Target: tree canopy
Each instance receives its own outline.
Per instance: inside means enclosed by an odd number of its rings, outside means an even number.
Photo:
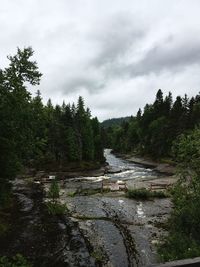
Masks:
[[[18,48],[15,56],[8,56],[9,62],[9,66],[4,69],[0,69],[0,184],[0,188],[4,188],[7,181],[15,177],[24,167],[40,169],[54,167],[58,169],[63,168],[72,162],[79,163],[83,161],[98,162],[103,160],[103,149],[101,141],[101,137],[100,126],[97,118],[92,118],[89,109],[85,107],[83,98],[79,97],[77,104],[67,104],[53,106],[50,98],[45,106],[42,100],[41,94],[38,90],[33,98],[27,88],[28,84],[34,86],[39,84],[42,75],[38,69],[37,63],[31,59],[34,53],[31,47],[21,49]]]
[[[104,129],[104,135],[105,145],[112,147],[115,151],[122,152],[136,152],[143,155],[148,155],[153,158],[158,159],[164,157],[168,157],[172,156],[171,149],[174,141],[179,135],[192,129],[200,123],[200,96],[198,95],[189,99],[186,94],[184,97],[178,96],[173,102],[171,91],[165,98],[161,89],[159,89],[157,93],[153,104],[146,104],[143,110],[139,109],[135,117],[131,117],[129,121],[125,121],[120,125],[115,126]]]

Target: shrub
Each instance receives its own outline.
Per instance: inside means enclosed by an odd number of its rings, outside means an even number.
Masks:
[[[29,263],[28,262],[21,254],[16,254],[16,256],[15,256],[10,259],[4,256],[2,257],[0,257],[0,267],[29,267],[33,266]]]
[[[58,184],[56,180],[53,180],[50,187],[48,194],[48,196],[50,199],[50,201],[46,203],[47,209],[48,209],[48,213],[52,215],[61,215],[65,213],[67,209],[67,206],[65,204],[61,204],[58,200],[59,196],[59,192],[60,190]]]
[[[103,263],[105,259],[105,255],[103,254],[102,250],[95,250],[97,251],[93,251],[91,254],[91,256],[95,259],[96,263],[98,263],[102,265],[102,263]]]
[[[47,205],[48,213],[52,215],[61,215],[65,213],[67,209],[67,206],[64,204],[63,204],[56,202],[49,202],[45,205]]]
[[[159,198],[165,198],[169,196],[166,192],[160,191],[155,191],[151,192],[152,197]]]
[[[152,198],[163,198],[167,197],[166,193],[165,193],[161,191],[150,191],[144,188],[140,188],[142,189],[136,189],[128,190],[128,193],[127,191],[126,195],[128,198],[141,199],[146,200]]]
[[[48,197],[52,199],[52,201],[55,201],[58,197],[59,199],[59,194],[60,188],[59,190],[58,182],[55,180],[53,180],[50,187],[48,194]]]
[[[75,197],[76,195],[76,191],[72,191],[74,192],[69,192],[68,195],[70,197]]]
[[[158,246],[158,252],[162,261],[164,262],[169,261],[177,260],[185,258],[190,258],[199,257],[200,253],[200,244],[196,242],[196,241],[180,231],[175,232],[171,231],[169,235],[164,241],[165,242]]]
[[[158,251],[162,260],[167,261],[195,257],[200,255],[200,180],[200,167],[199,163],[200,157],[200,129],[197,128],[188,134],[180,136],[178,140],[174,145],[173,150],[175,156],[178,163],[180,179],[172,191],[172,197],[174,205],[174,209],[171,215],[170,222],[170,228],[168,236],[164,239],[164,243],[159,247]]]

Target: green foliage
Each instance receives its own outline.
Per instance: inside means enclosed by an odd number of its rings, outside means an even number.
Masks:
[[[104,159],[103,150],[103,143],[101,137],[101,130],[99,122],[97,118],[98,117],[96,117],[92,119],[91,123],[92,129],[94,136],[94,158],[100,160],[98,161],[102,161]]]
[[[60,191],[58,183],[56,180],[53,180],[51,184],[49,189],[48,194],[47,194],[50,199],[51,200],[46,203],[47,209],[49,214],[54,215],[61,215],[65,213],[67,209],[67,206],[64,204],[62,204],[58,201],[59,197],[59,191]]]
[[[181,135],[174,144],[173,149],[173,153],[174,157],[178,163],[182,171],[182,174],[184,171],[186,175],[191,175],[191,171],[194,174],[200,174],[200,169],[199,165],[200,159],[200,128],[196,128],[196,129],[189,133],[190,134]]]
[[[39,83],[41,75],[38,71],[37,64],[29,59],[33,54],[32,48],[26,48],[23,50],[18,49],[17,53],[14,57],[9,56],[8,58],[10,61],[9,67],[4,70],[0,70],[1,75],[0,80],[0,170],[1,168],[0,179],[8,179],[13,178],[20,169],[20,165],[22,164],[24,155],[29,151],[31,145],[32,137],[29,127],[30,127],[31,118],[30,114],[30,94],[26,89],[25,82],[34,85]]]
[[[67,195],[70,197],[75,197],[77,192],[75,191],[71,192],[70,191]]]
[[[102,264],[102,262],[104,262],[106,258],[102,251],[104,250],[96,250],[92,252],[91,255],[94,259],[95,259],[96,263]]]
[[[2,257],[0,257],[0,267],[29,267],[33,266],[29,263],[28,262],[21,254],[16,254],[16,256],[15,256],[10,259],[4,256]]]
[[[34,98],[27,90],[27,85],[35,85],[39,84],[42,74],[40,73],[36,62],[31,60],[33,53],[32,47],[21,49],[18,49],[16,55],[8,57],[9,61],[9,66],[3,70],[0,69],[0,186],[0,205],[7,201],[7,195],[9,195],[9,190],[6,186],[9,180],[15,178],[18,173],[25,167],[44,169],[54,165],[56,170],[60,170],[72,162],[76,162],[78,166],[83,161],[98,162],[103,160],[103,149],[101,145],[100,136],[99,123],[96,118],[93,122],[89,109],[85,108],[83,97],[79,97],[77,105],[73,104],[71,106],[66,104],[53,106],[50,99],[45,106],[42,102],[41,94],[38,90]]]
[[[130,117],[123,117],[121,118],[114,118],[103,121],[101,124],[102,127],[107,128],[114,126],[120,126],[123,122],[127,121],[127,123],[130,119]]]
[[[172,261],[182,259],[192,258],[199,257],[200,253],[200,244],[193,239],[189,236],[179,230],[180,231],[174,232],[176,231],[170,231],[169,237],[164,240],[164,241],[165,242],[160,245],[159,244],[158,252],[160,256],[161,261],[165,262],[170,261]]]
[[[58,183],[56,180],[53,180],[50,186],[50,188],[48,192],[48,197],[52,199],[52,201],[55,201],[58,197],[59,199],[59,191],[60,191]]]
[[[142,155],[147,155],[155,159],[159,159],[169,157],[173,154],[171,150],[174,140],[179,136],[187,131],[192,129],[200,123],[200,98],[198,94],[195,98],[189,99],[186,94],[182,99],[179,95],[173,103],[173,101],[171,92],[164,98],[162,91],[159,89],[153,104],[148,104],[144,107],[143,112],[139,109],[136,117],[132,117],[127,121],[125,121],[120,125],[111,126],[102,130],[102,137],[105,147],[109,147],[113,149],[117,152],[126,153],[131,152],[135,152]]]
[[[139,199],[146,200],[152,198],[163,198],[167,197],[167,194],[165,192],[159,191],[150,191],[144,188],[140,189],[129,189],[127,193],[126,192],[126,197],[135,199]]]
[[[77,140],[74,129],[72,127],[68,127],[66,130],[66,146],[68,150],[68,157],[69,161],[78,161],[79,159],[79,152],[78,154],[79,148]]]
[[[57,202],[49,202],[45,205],[47,205],[48,212],[49,214],[54,216],[55,215],[61,215],[65,214],[65,213],[67,210],[67,206],[64,204],[62,204],[56,201]]]
[[[52,155],[51,159],[61,167],[65,165],[69,162],[95,161],[99,160],[99,154],[94,152],[99,151],[101,156],[101,161],[103,158],[103,148],[99,144],[98,135],[93,130],[93,120],[88,109],[85,109],[84,101],[82,97],[79,97],[77,105],[73,104],[70,106],[65,104],[61,107],[57,105],[54,110],[54,108],[49,100],[47,107],[44,107],[46,115],[47,121],[46,137],[42,139],[46,139],[46,151],[43,152],[49,155]],[[99,123],[96,118],[95,124],[96,123],[99,129]]]
[[[200,122],[200,95],[189,99],[186,94],[183,98],[179,96],[173,101],[171,92],[164,98],[162,91],[158,90],[154,103],[146,105],[143,111],[139,110],[136,117],[130,119],[129,123],[124,123],[120,126],[107,128],[103,133],[104,144],[118,152],[126,153],[129,152],[135,152],[141,155],[148,155],[155,159],[170,158],[178,164],[178,169],[180,180],[172,191],[172,196],[174,204],[174,209],[169,222],[170,226],[169,232],[169,236],[164,240],[164,244],[160,246],[159,251],[162,259],[166,261],[198,256],[200,255],[200,167],[200,130],[198,126]],[[162,193],[150,192],[143,190],[134,190],[127,192],[127,197],[139,199],[147,199],[153,197],[152,194],[159,194],[154,197],[162,197]]]
[[[174,145],[173,150],[175,154],[179,169],[180,178],[177,184],[172,191],[174,207],[169,223],[170,225],[170,229],[168,237],[164,239],[164,244],[159,247],[159,252],[163,260],[173,260],[191,257],[195,257],[200,255],[200,208],[199,210],[200,202],[200,168],[199,164],[200,148],[200,129],[197,128],[186,135],[182,135]]]

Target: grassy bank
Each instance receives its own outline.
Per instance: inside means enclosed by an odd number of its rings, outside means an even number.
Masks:
[[[128,198],[137,199],[146,200],[154,198],[164,198],[169,197],[169,194],[165,193],[167,192],[159,191],[150,191],[144,188],[140,189],[132,189],[127,191],[126,196]]]

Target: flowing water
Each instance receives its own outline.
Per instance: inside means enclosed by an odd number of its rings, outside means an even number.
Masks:
[[[68,211],[66,215],[59,217],[52,216],[48,214],[44,204],[45,197],[43,189],[38,185],[34,187],[28,183],[23,179],[17,179],[14,184],[14,193],[17,205],[13,209],[12,230],[7,238],[0,239],[0,256],[4,255],[11,256],[20,253],[30,260],[34,266],[41,267],[45,266],[56,267],[62,267],[66,266],[73,267],[102,267],[121,267],[146,266],[157,262],[155,245],[159,237],[163,231],[157,227],[166,219],[171,209],[171,204],[169,199],[157,199],[149,201],[138,201],[126,198],[124,192],[115,192],[91,194],[82,194],[80,190],[87,189],[100,189],[104,179],[111,179],[112,181],[123,180],[131,183],[136,181],[156,179],[162,175],[157,172],[144,166],[135,164],[119,158],[112,154],[110,150],[106,149],[105,154],[106,159],[110,166],[111,172],[99,177],[78,177],[66,180],[60,183],[60,201],[68,206]],[[45,184],[45,190],[48,189],[49,184]],[[79,194],[72,194],[78,190]]]
[[[80,190],[87,189],[96,189],[101,188],[102,180],[109,179],[114,182],[118,180],[122,180],[131,185],[138,181],[148,181],[163,177],[162,174],[142,165],[135,164],[126,160],[119,158],[112,154],[110,149],[105,149],[105,154],[106,160],[109,165],[110,172],[100,177],[80,177],[67,180],[62,190],[62,201],[66,203],[71,213],[71,219],[77,221],[82,232],[87,238],[93,249],[93,253],[94,257],[101,259],[101,266],[110,267],[121,267],[146,266],[157,262],[156,251],[155,244],[161,234],[162,230],[158,229],[156,225],[166,220],[171,208],[170,199],[157,199],[149,201],[138,201],[126,198],[124,192],[120,192],[100,193],[92,195],[87,195],[81,194],[74,197],[68,197],[79,188]]]
[[[146,167],[140,164],[136,164],[127,160],[122,159],[118,157],[111,153],[111,149],[105,149],[104,151],[104,155],[109,166],[118,172],[113,174],[108,174],[107,176],[112,179],[128,180],[137,179],[153,179],[162,175],[159,172],[155,171],[151,168]]]

